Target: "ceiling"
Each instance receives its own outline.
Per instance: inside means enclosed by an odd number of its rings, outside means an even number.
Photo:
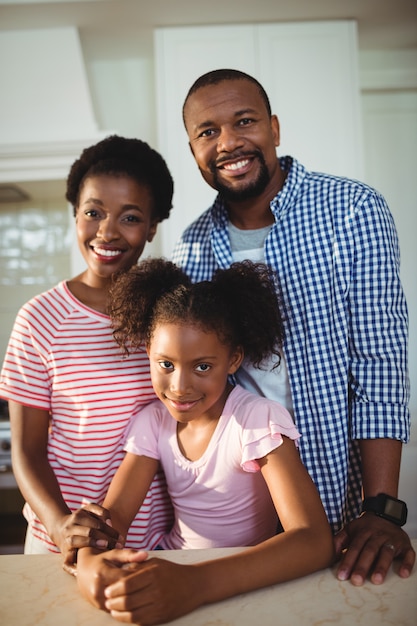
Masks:
[[[1,30],[54,27],[76,25],[79,29],[83,41],[107,34],[110,46],[119,40],[121,47],[126,46],[126,40],[138,33],[160,26],[193,25],[231,23],[250,23],[274,21],[314,20],[351,18],[358,20],[359,48],[380,50],[417,48],[417,0],[238,0],[212,0],[203,2],[198,0],[92,0],[48,0],[42,3],[31,0],[0,0],[0,26]]]

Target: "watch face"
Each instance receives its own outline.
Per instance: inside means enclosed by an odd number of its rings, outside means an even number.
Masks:
[[[403,503],[393,499],[387,498],[385,504],[384,514],[394,518],[398,520],[401,520],[403,516]]]

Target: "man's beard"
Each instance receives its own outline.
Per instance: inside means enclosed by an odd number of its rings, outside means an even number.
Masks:
[[[253,181],[246,183],[242,183],[238,189],[223,183],[219,178],[219,171],[214,162],[210,163],[210,167],[213,177],[213,181],[212,185],[219,193],[225,201],[233,201],[237,202],[256,197],[262,194],[270,181],[270,175],[263,155],[259,150],[254,153],[251,153],[251,157],[255,156],[259,160],[260,166],[258,177]]]

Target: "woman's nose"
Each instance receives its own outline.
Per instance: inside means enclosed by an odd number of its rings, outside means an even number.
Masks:
[[[111,241],[118,238],[118,234],[117,225],[116,221],[110,217],[106,217],[105,219],[100,219],[97,232],[97,237],[101,238],[104,241]]]

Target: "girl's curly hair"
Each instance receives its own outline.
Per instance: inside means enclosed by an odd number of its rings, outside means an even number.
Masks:
[[[153,215],[159,223],[168,217],[172,207],[173,187],[173,180],[165,161],[160,154],[146,143],[138,139],[121,137],[116,135],[112,135],[94,145],[84,149],[80,157],[73,163],[67,179],[66,198],[73,206],[75,216],[83,183],[90,176],[108,175],[115,176],[128,176],[139,183],[147,186],[151,192],[153,199]]]
[[[205,281],[193,284],[183,270],[171,262],[163,259],[146,259],[117,277],[110,291],[109,309],[115,339],[126,354],[143,344],[149,345],[155,328],[159,323],[178,323],[196,326],[206,331],[215,331],[222,341],[230,345],[232,349],[241,346],[247,358],[258,368],[271,354],[278,357],[278,364],[284,338],[284,322],[281,311],[278,283],[274,272],[264,264],[245,261],[231,265],[228,269],[216,271],[211,281]]]

